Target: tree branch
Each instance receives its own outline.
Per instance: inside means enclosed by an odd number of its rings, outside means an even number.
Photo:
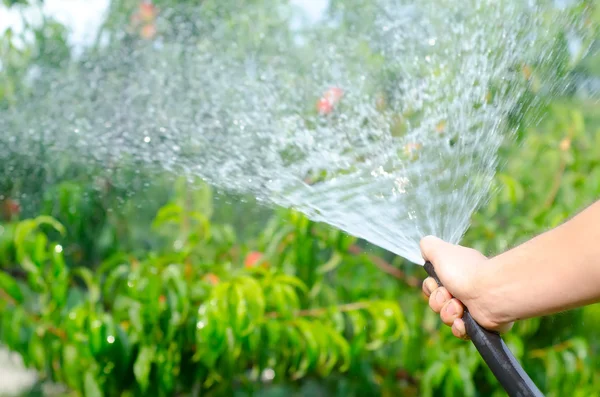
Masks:
[[[339,312],[346,312],[363,309],[367,308],[370,304],[366,302],[352,302],[354,303],[344,304],[340,305],[326,308],[317,308],[301,310],[294,313],[294,317],[316,317],[321,316],[325,314],[333,308],[334,308]],[[270,319],[277,318],[281,317],[281,314],[276,312],[270,312],[265,314],[265,317]]]
[[[547,356],[549,350],[551,350],[558,353],[562,351],[566,350],[572,347],[572,343],[570,341],[566,341],[553,346],[552,346],[548,348],[531,350],[528,355],[532,358],[543,358]]]

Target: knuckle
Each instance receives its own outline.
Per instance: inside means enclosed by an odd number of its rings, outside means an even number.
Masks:
[[[440,309],[439,305],[435,299],[435,297],[433,294],[429,299],[429,305],[432,310],[436,313],[440,313]]]

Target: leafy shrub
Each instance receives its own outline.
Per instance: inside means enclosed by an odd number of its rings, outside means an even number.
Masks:
[[[0,269],[0,340],[23,356],[26,363],[47,379],[63,383],[77,395],[255,395],[280,396],[292,394],[313,395],[502,396],[503,392],[471,344],[457,340],[429,309],[419,290],[424,271],[379,249],[290,211],[261,209],[236,197],[214,194],[207,187],[191,189],[185,182],[154,177],[151,187],[124,190],[73,171],[51,181],[39,203],[27,205],[49,177],[39,164],[28,164],[25,185],[8,174],[0,183]],[[492,256],[563,221],[600,195],[600,121],[598,104],[567,96],[549,101],[542,123],[520,130],[519,142],[507,144],[502,153],[507,165],[496,175],[497,194],[475,216],[463,243]],[[597,328],[600,324],[599,304],[553,316],[519,322],[505,340],[547,396],[589,396],[600,388]],[[0,74],[2,108],[10,105],[14,92],[21,90],[26,65],[47,60],[41,48],[64,45],[63,31],[56,25],[54,34],[25,51],[6,45],[7,62]],[[599,60],[592,58],[575,70],[586,77],[598,72]],[[332,2],[334,10],[356,7],[364,5],[362,0]],[[110,14],[107,27],[119,26],[122,15]],[[114,9],[120,12],[134,3],[115,1]],[[24,192],[30,200],[17,201]],[[563,50],[560,59],[568,63]]]
[[[49,378],[89,395],[112,395],[127,391],[135,396],[155,389],[161,395],[198,389],[219,392],[259,379],[299,379],[309,374],[326,376],[333,371],[346,371],[357,358],[404,335],[406,325],[400,308],[393,299],[364,299],[342,304],[322,297],[323,306],[316,307],[324,279],[342,259],[342,252],[353,240],[336,231],[330,231],[322,241],[302,233],[311,233],[311,224],[303,217],[292,214],[296,229],[273,223],[263,237],[269,243],[264,256],[251,253],[243,263],[225,262],[227,252],[237,248],[232,230],[226,226],[211,224],[205,213],[186,210],[173,201],[161,208],[154,220],[155,233],[173,237],[159,248],[140,257],[122,251],[108,258],[95,269],[67,266],[63,253],[69,247],[49,240],[50,231],[65,235],[65,228],[48,216],[2,225],[2,263],[19,265],[5,268],[1,278],[4,301],[2,340],[11,348],[23,354],[28,364],[47,373]],[[283,269],[292,265],[298,270],[298,275],[287,274]],[[315,266],[324,254],[332,255],[325,263]],[[9,276],[21,272],[22,279]],[[314,249],[317,242],[323,249]]]

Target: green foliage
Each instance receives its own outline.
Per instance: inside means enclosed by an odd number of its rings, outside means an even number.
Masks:
[[[134,396],[158,389],[160,396],[197,388],[219,394],[241,381],[250,390],[264,372],[273,374],[275,382],[345,372],[361,357],[406,335],[406,325],[403,312],[394,299],[373,299],[317,306],[319,293],[313,287],[335,268],[328,262],[324,268],[314,257],[327,250],[334,257],[342,256],[345,237],[336,231],[330,231],[328,240],[321,240],[322,250],[314,250],[315,239],[308,235],[314,227],[304,218],[292,213],[292,219],[305,227],[292,229],[297,239],[280,239],[273,252],[265,254],[266,266],[251,263],[215,262],[215,253],[236,248],[234,238],[222,239],[224,226],[211,223],[208,212],[187,211],[178,205],[178,196],[158,211],[153,224],[155,229],[174,238],[141,258],[121,251],[100,264],[96,268],[66,266],[64,254],[68,247],[50,241],[47,236],[54,231],[61,237],[66,229],[52,218],[45,216],[3,225],[1,261],[7,270],[0,275],[3,304],[1,335],[3,342],[23,355],[27,364],[45,373],[49,378],[89,395],[112,395],[126,391]],[[284,272],[285,267],[296,268],[313,266],[300,277]],[[269,231],[282,236],[290,230],[274,224]],[[209,212],[209,197],[199,203]],[[211,244],[214,249],[200,250],[205,244]],[[290,256],[277,256],[282,252],[291,252]]]

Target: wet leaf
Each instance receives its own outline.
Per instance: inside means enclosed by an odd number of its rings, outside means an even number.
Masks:
[[[22,303],[24,298],[19,285],[10,275],[0,270],[0,288],[6,292],[11,298],[15,300],[16,303]]]
[[[101,390],[101,388],[97,380],[92,372],[88,371],[85,375],[84,382],[84,393],[85,397],[101,397],[104,395]]]
[[[102,288],[104,295],[109,298],[113,297],[116,292],[116,286],[118,281],[123,279],[127,275],[130,270],[129,265],[122,264],[111,270],[107,276],[103,284]]]
[[[429,366],[425,372],[421,380],[422,392],[422,396],[432,396],[434,389],[441,385],[441,383],[445,376],[447,372],[448,368],[445,362],[438,361]]]
[[[150,372],[153,362],[155,358],[156,351],[156,347],[152,346],[142,346],[140,349],[133,368],[135,377],[142,391],[146,392],[149,385],[149,378]]]
[[[334,252],[330,259],[324,264],[320,266],[316,269],[317,273],[323,274],[331,271],[338,267],[342,260],[342,255],[338,252]]]
[[[28,352],[29,358],[35,367],[39,370],[44,370],[46,363],[46,353],[43,339],[38,336],[36,332],[33,332],[31,337],[28,343]]]
[[[93,274],[89,268],[80,267],[72,270],[73,275],[81,278],[85,283],[88,290],[89,301],[93,304],[97,303],[100,299],[100,288]]]

